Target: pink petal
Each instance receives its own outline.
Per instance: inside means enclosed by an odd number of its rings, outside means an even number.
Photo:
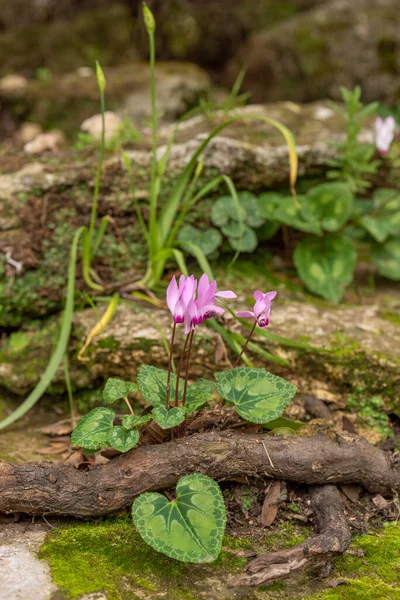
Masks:
[[[187,277],[185,284],[181,293],[181,299],[185,306],[192,300],[195,292],[195,282],[194,278],[190,277],[188,279]]]
[[[256,301],[257,301],[261,300],[264,296],[263,292],[259,290],[256,290],[253,296]]]
[[[273,291],[271,292],[267,292],[264,296],[267,300],[271,301],[276,297],[277,293],[277,291]]]
[[[212,304],[210,304],[202,307],[202,310],[203,314],[212,313],[216,313],[220,315],[224,313],[226,311],[223,308]]]
[[[226,291],[221,291],[216,293],[215,296],[225,298],[236,298],[237,296],[233,291],[225,290]]]
[[[166,295],[166,299],[168,307],[172,314],[173,314],[175,306],[179,298],[179,291],[175,276],[171,279],[170,283],[167,288]]]
[[[236,315],[238,317],[244,318],[251,317],[255,317],[254,313],[249,311],[239,311],[241,312],[237,312]]]
[[[267,310],[268,306],[268,301],[267,301],[263,299],[256,302],[253,310],[256,317],[256,318],[265,311]]]
[[[210,285],[208,276],[204,273],[201,277],[199,281],[198,288],[198,294],[199,298],[203,296],[207,291]]]

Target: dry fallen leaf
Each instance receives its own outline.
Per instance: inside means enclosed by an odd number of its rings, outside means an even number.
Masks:
[[[382,510],[387,509],[390,505],[391,503],[389,502],[379,494],[372,499],[372,501],[376,507],[380,510]]]
[[[354,503],[358,502],[361,492],[362,487],[357,485],[351,484],[344,484],[340,486],[340,488],[343,493],[350,501]]]
[[[276,517],[278,512],[280,496],[281,492],[281,481],[275,481],[270,487],[266,495],[263,505],[261,513],[261,522],[264,526],[268,526],[272,524]]]

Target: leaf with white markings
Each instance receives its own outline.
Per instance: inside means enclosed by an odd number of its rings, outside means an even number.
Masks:
[[[185,412],[183,408],[177,407],[172,408],[168,410],[164,407],[159,405],[154,408],[152,412],[152,416],[155,422],[163,429],[167,429],[175,427],[181,424],[185,419]]]
[[[143,493],[134,502],[132,508],[132,515],[134,523],[143,540],[155,550],[175,559],[186,562],[199,563],[211,562],[215,560],[220,552],[226,523],[226,509],[221,491],[217,483],[208,477],[200,474],[195,473],[181,478],[178,482],[176,489],[176,500],[170,502],[162,495],[158,493]]]
[[[137,379],[139,388],[145,400],[154,406],[160,405],[165,407],[167,382],[167,371],[148,365],[142,365],[139,370]],[[170,386],[171,394],[175,399],[176,376],[171,373],[171,384]],[[179,384],[178,402],[182,401],[182,396],[184,384],[184,381],[181,377]]]
[[[107,445],[108,434],[113,426],[113,422],[115,417],[115,412],[111,409],[103,407],[94,408],[94,409],[81,419],[71,436],[71,442],[73,446],[78,446],[92,450],[99,450],[102,446]]]
[[[130,382],[126,382],[122,380],[115,378],[109,378],[106,383],[103,392],[103,400],[106,404],[110,404],[127,397],[130,393],[138,392],[138,386],[134,383]]]
[[[122,452],[126,452],[135,447],[139,440],[139,433],[136,428],[132,430],[128,431],[122,427],[117,426],[112,428],[109,432],[107,440],[109,445],[116,450]]]
[[[217,389],[222,398],[235,404],[237,413],[248,421],[256,423],[267,423],[281,416],[296,391],[296,387],[282,378],[272,374],[263,369],[254,369],[245,367],[214,373],[217,380]]]

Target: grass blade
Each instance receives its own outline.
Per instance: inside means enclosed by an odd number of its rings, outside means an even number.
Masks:
[[[21,405],[10,415],[5,419],[0,422],[0,430],[15,422],[18,419],[25,415],[38,401],[44,393],[52,380],[57,369],[62,361],[67,350],[68,342],[70,336],[74,306],[76,265],[77,251],[79,240],[86,228],[82,227],[76,231],[71,248],[68,275],[68,279],[65,308],[62,317],[60,335],[54,352],[51,357],[47,367],[36,387],[32,391]]]

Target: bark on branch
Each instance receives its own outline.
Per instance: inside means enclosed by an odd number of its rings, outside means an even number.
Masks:
[[[392,457],[360,438],[339,436],[333,439],[322,436],[285,438],[266,435],[241,435],[230,432],[222,433],[215,432],[201,434],[158,445],[140,447],[120,456],[106,464],[87,471],[82,471],[60,463],[46,463],[18,465],[4,462],[0,463],[0,513],[20,512],[31,514],[52,514],[85,517],[109,514],[129,505],[137,494],[147,491],[165,489],[175,485],[178,479],[185,474],[200,472],[217,480],[221,480],[245,474],[249,476],[260,474],[273,478],[313,485],[317,484],[356,483],[373,492],[383,493],[400,492],[400,465],[396,465]]]
[[[230,582],[232,586],[256,586],[269,584],[287,577],[294,573],[312,565],[326,565],[335,557],[346,552],[351,540],[351,533],[345,517],[343,504],[338,489],[333,485],[324,485],[311,488],[311,503],[314,514],[314,523],[319,534],[292,548],[279,551],[262,554],[246,566],[246,573],[237,577],[232,578]]]

